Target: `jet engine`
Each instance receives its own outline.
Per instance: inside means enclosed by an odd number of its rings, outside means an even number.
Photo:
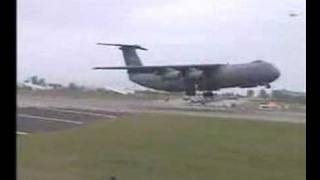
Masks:
[[[166,69],[165,71],[161,73],[162,78],[168,80],[172,79],[176,79],[180,77],[181,76],[181,72],[177,70],[170,68],[171,69]]]
[[[187,79],[194,80],[198,80],[202,77],[203,73],[204,72],[195,68],[191,68],[189,69],[188,69],[185,76]]]

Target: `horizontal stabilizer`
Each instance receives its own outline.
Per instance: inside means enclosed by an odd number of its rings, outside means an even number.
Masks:
[[[149,50],[145,48],[140,46],[141,45],[135,45],[121,44],[106,43],[97,43],[97,45],[113,46],[117,46],[121,48],[131,48],[143,50]]]

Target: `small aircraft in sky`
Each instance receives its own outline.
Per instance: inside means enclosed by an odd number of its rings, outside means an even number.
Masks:
[[[290,18],[291,17],[295,17],[299,15],[298,13],[289,13]]]
[[[231,88],[235,87],[246,88],[261,86],[265,86],[267,88],[271,88],[270,83],[276,80],[280,75],[280,71],[273,65],[267,62],[261,60],[257,60],[249,63],[239,64],[203,64],[179,65],[143,66],[141,61],[136,52],[136,50],[148,50],[138,45],[136,45],[101,43],[96,43],[99,45],[114,46],[118,46],[122,53],[126,66],[114,67],[94,67],[95,70],[126,70],[131,81],[140,85],[157,90],[160,90],[170,92],[183,92],[188,96],[195,96],[197,91],[202,92],[202,97],[213,97],[213,91],[225,88]]]

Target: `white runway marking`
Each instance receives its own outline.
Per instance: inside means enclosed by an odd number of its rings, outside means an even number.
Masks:
[[[70,120],[63,119],[51,118],[38,116],[34,116],[25,114],[18,114],[18,117],[22,117],[36,119],[50,121],[62,122],[76,124],[83,124],[83,122]]]
[[[113,119],[117,117],[112,115],[107,115],[98,113],[86,112],[80,111],[68,110],[64,110],[52,108],[43,108],[41,109],[45,109],[61,112],[67,112],[81,114],[89,115],[98,116],[109,118]]]
[[[21,135],[27,135],[29,133],[25,132],[17,131],[16,134]]]

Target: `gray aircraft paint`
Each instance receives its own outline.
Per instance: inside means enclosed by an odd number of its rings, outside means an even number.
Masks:
[[[280,76],[280,71],[273,65],[267,62],[261,60],[257,60],[249,63],[241,64],[235,64],[231,65],[227,64],[212,64],[190,65],[180,65],[158,66],[143,66],[139,57],[136,52],[136,49],[148,50],[137,45],[108,44],[104,43],[97,43],[100,45],[120,46],[126,65],[126,67],[97,67],[93,69],[120,69],[127,70],[130,80],[140,85],[150,88],[172,92],[181,92],[185,91],[188,95],[193,95],[195,91],[209,91],[218,90],[224,88],[228,88],[237,87],[244,88],[262,86],[270,86],[269,84],[275,80]]]

